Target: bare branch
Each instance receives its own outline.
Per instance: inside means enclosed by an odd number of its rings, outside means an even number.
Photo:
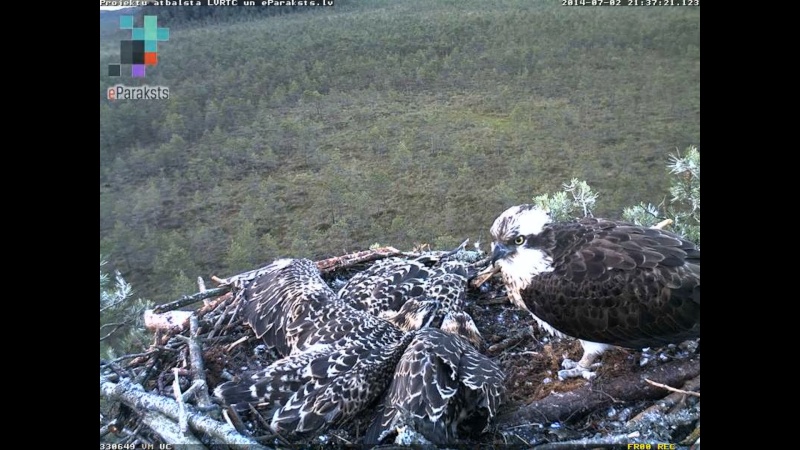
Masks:
[[[197,383],[201,383],[204,388],[207,384],[202,351],[198,336],[199,326],[197,315],[192,315],[189,320],[190,322],[190,338],[188,343],[193,380]],[[208,408],[212,404],[206,388],[197,391],[198,406],[202,408]]]
[[[663,391],[645,382],[643,378],[657,378],[665,384],[679,384],[700,374],[700,357],[697,355],[690,358],[670,362],[650,369],[643,374],[629,373],[600,384],[599,380],[568,392],[554,393],[540,400],[535,401],[512,412],[498,417],[497,423],[499,427],[504,428],[532,421],[546,423],[579,418],[595,410],[613,404],[614,400],[621,401],[655,399],[663,397]]]
[[[644,381],[652,385],[671,391],[671,392],[700,397],[700,392],[688,391],[679,389],[660,383],[655,382],[648,379],[644,377]]]
[[[192,435],[183,433],[178,425],[167,417],[159,412],[147,411],[142,416],[142,422],[157,434],[168,444],[185,444],[196,445],[200,448],[204,448],[202,442]]]
[[[112,324],[105,324],[107,325],[111,325],[115,326],[113,330],[112,330],[104,336],[100,337],[99,341],[101,342],[107,339],[122,328],[124,326],[128,324],[128,321],[123,321],[125,322],[121,322]],[[101,328],[101,329],[105,327],[105,325]]]
[[[147,411],[155,411],[163,414],[173,420],[177,420],[180,414],[177,402],[169,398],[145,392],[141,386],[133,384],[128,380],[124,380],[118,383],[111,383],[101,376],[100,381],[100,396],[115,401],[120,401],[140,412]],[[240,434],[228,424],[216,421],[205,415],[197,412],[191,406],[186,405],[186,417],[189,425],[198,432],[206,434],[229,445],[246,446],[252,450],[267,450],[270,448],[259,444],[251,439]]]
[[[210,289],[190,295],[185,295],[175,301],[156,306],[153,310],[156,313],[161,313],[177,309],[197,302],[204,299],[221,296],[231,290],[231,286],[221,286],[221,287]]]

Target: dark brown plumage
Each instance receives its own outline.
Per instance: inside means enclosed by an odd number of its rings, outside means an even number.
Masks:
[[[464,350],[466,339],[480,342],[480,335],[468,315],[461,310],[466,288],[466,273],[462,265],[447,263],[431,268],[427,259],[407,260],[397,258],[375,264],[362,275],[355,275],[337,296],[322,279],[314,263],[307,260],[279,260],[259,271],[257,277],[242,291],[243,313],[246,321],[266,344],[278,350],[283,357],[265,369],[241,381],[224,383],[215,390],[216,395],[235,408],[246,411],[251,403],[269,411],[272,430],[288,435],[306,436],[321,432],[328,426],[343,423],[375,401],[392,381],[401,383],[407,378],[416,380],[414,386],[424,390],[430,379],[418,379],[418,370],[395,371],[399,361],[411,353],[430,351],[439,354],[458,352],[450,357],[465,362],[453,379],[466,386],[478,385],[473,380],[483,377],[482,371],[496,366],[474,350]],[[450,406],[443,414],[456,414],[450,421],[456,424],[474,408],[470,402],[463,403],[473,395],[465,392],[445,399]],[[403,405],[404,398],[395,398],[387,405],[415,412],[418,405]],[[492,416],[497,399],[492,399],[477,415]],[[451,333],[460,333],[463,338],[440,331],[417,331],[434,323]],[[444,376],[445,365],[430,366],[427,373],[439,377]],[[481,385],[475,388],[495,393],[502,387]],[[503,373],[499,373],[489,383],[501,384]],[[439,337],[435,340],[423,338],[429,333]],[[376,424],[378,435],[387,430]]]
[[[401,357],[391,384],[383,400],[379,414],[367,431],[364,444],[376,444],[395,431],[398,427],[409,426],[435,444],[451,443],[457,436],[472,433],[479,433],[485,429],[490,418],[496,414],[503,391],[504,374],[496,364],[479,353],[463,338],[432,327],[418,331]]]
[[[337,297],[321,278],[313,262],[302,259],[276,261],[244,291],[244,315],[258,336],[285,356],[259,372],[242,381],[224,383],[215,390],[216,395],[237,409],[246,410],[250,403],[266,407],[272,416],[271,425],[273,431],[301,435],[317,432],[329,425],[341,423],[376,399],[389,381],[394,367],[412,336],[387,321],[353,308],[345,301]],[[405,313],[426,316],[432,312],[432,305],[420,305],[416,308]]]
[[[388,317],[400,310],[405,302],[414,299],[421,301],[436,301],[439,311],[434,320],[433,326],[439,326],[446,310],[462,310],[465,298],[467,277],[466,269],[462,263],[454,262],[442,262],[430,257],[422,257],[411,259],[394,257],[378,261],[367,269],[356,274],[339,290],[338,296],[347,300],[354,308],[366,311],[375,316]]]
[[[700,250],[694,244],[671,232],[611,220],[588,218],[566,223],[551,223],[547,214],[529,204],[510,208],[494,221],[491,231],[494,238],[493,257],[500,269],[510,297],[517,306],[529,310],[546,329],[581,339],[586,350],[579,369],[586,371],[594,356],[603,350],[605,344],[633,348],[665,345],[699,337],[700,331]],[[561,374],[573,377],[576,372]]]

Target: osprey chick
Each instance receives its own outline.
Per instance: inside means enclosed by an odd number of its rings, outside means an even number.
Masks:
[[[502,390],[503,373],[496,365],[474,349],[469,343],[481,344],[482,340],[472,319],[462,310],[467,280],[464,266],[446,263],[434,268],[427,267],[423,259],[409,260],[394,258],[376,264],[353,278],[337,295],[322,279],[315,263],[304,259],[281,259],[267,266],[241,293],[244,319],[264,342],[285,356],[243,380],[223,383],[214,390],[216,395],[237,410],[244,411],[253,405],[268,411],[271,430],[285,434],[307,437],[350,420],[386,392],[379,416],[370,428],[370,436],[377,442],[398,426],[398,412],[408,413],[409,424],[438,442],[452,437],[465,419],[485,424],[496,412]],[[447,423],[447,428],[437,427],[436,423]]]

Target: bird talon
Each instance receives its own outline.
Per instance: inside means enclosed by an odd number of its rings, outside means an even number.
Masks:
[[[581,367],[577,367],[570,369],[566,370],[562,370],[558,372],[559,380],[563,381],[569,378],[576,378],[581,377],[587,380],[591,380],[596,377],[596,373]]]
[[[579,363],[575,361],[567,358],[565,358],[562,362],[561,366],[568,371],[577,367]]]

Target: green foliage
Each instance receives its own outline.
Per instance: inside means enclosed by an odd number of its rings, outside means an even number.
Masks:
[[[140,298],[134,300],[131,285],[125,281],[119,271],[115,271],[113,278],[109,273],[104,271],[102,267],[108,263],[101,255],[100,260],[100,300],[99,304],[100,318],[100,356],[111,358],[118,354],[126,354],[136,352],[145,346],[147,341],[147,334],[143,328],[142,318],[144,310],[153,307],[153,303]]]
[[[687,149],[685,156],[671,155],[667,166],[671,175],[670,193],[672,197],[670,202],[659,206],[643,203],[623,209],[622,216],[624,220],[644,226],[653,226],[666,219],[672,219],[672,228],[678,233],[699,244],[700,240],[700,162],[699,151],[693,146]],[[534,197],[534,204],[548,211],[555,221],[564,221],[583,216],[587,217],[592,215],[591,211],[598,197],[584,181],[572,179],[570,183],[565,183],[562,191],[551,194],[545,194]],[[663,207],[664,213],[660,212]]]
[[[564,183],[563,187],[563,191],[557,192],[551,195],[545,194],[533,198],[534,204],[549,212],[554,221],[567,221],[579,217],[591,217],[594,206],[599,195],[594,193],[586,182],[574,178],[568,183]]]
[[[671,198],[664,201],[660,207],[642,204],[627,208],[623,212],[623,219],[646,226],[651,226],[666,218],[673,221],[672,227],[675,231],[700,245],[700,153],[696,146],[691,146],[686,151],[682,157],[679,152],[670,156],[668,167],[671,181],[669,190]]]
[[[670,193],[672,197],[670,201],[660,206],[642,203],[623,209],[622,216],[623,220],[644,226],[653,226],[666,219],[671,219],[674,231],[699,244],[700,240],[700,155],[696,146],[690,146],[683,157],[679,154],[671,155],[667,167],[671,176]],[[548,211],[555,221],[566,221],[579,217],[587,217],[592,215],[592,210],[598,197],[585,181],[572,179],[570,183],[564,183],[562,191],[551,194],[545,194],[534,197],[534,204]]]
[[[101,246],[144,297],[170,300],[177,285],[194,286],[195,277],[251,268],[282,255],[315,258],[367,248],[373,241],[407,249],[420,242],[455,246],[466,237],[485,240],[493,218],[510,205],[526,202],[532,192],[562,191],[563,180],[587,180],[603,198],[569,212],[569,218],[591,213],[608,217],[639,201],[659,204],[671,181],[662,164],[670,149],[699,141],[699,8],[563,8],[555,2],[465,0],[457,2],[402,1],[337,2],[335,8],[306,8],[304,14],[262,15],[253,8],[206,10],[161,8],[159,23],[171,28],[170,41],[159,47],[159,65],[146,73],[148,84],[170,86],[171,98],[166,101],[106,101],[104,88],[120,81],[106,77],[106,64],[118,61],[119,34],[101,36],[100,128]],[[556,201],[573,207],[579,186]]]

